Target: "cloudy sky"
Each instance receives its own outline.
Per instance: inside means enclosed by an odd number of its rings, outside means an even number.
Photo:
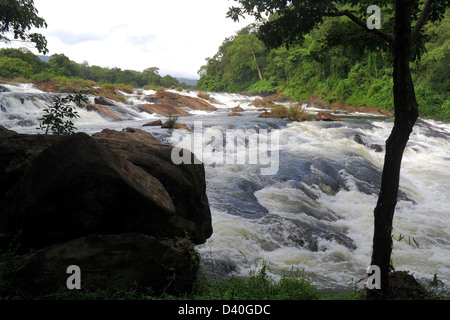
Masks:
[[[178,77],[198,78],[197,72],[205,63],[205,59],[214,55],[225,38],[233,35],[237,31],[254,20],[248,18],[237,23],[226,17],[228,8],[238,3],[231,0],[79,0],[34,0],[35,6],[48,25],[48,29],[39,29],[39,32],[47,37],[49,54],[62,53],[78,63],[86,61],[91,65],[106,67],[115,67],[140,71],[149,67],[159,67],[161,75],[169,74]]]

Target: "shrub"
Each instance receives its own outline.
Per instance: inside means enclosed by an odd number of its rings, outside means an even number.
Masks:
[[[272,108],[272,115],[275,117],[285,118],[289,116],[288,115],[289,113],[287,108],[281,105],[278,105]]]
[[[291,105],[289,108],[288,113],[288,117],[292,120],[300,122],[303,121],[311,120],[313,117],[312,115],[306,113],[305,111],[300,104],[295,104],[297,105]]]
[[[202,99],[209,100],[211,99],[210,95],[206,93],[201,92],[199,93],[198,93],[197,97],[201,98]]]
[[[169,120],[168,118],[167,124],[168,128],[173,128],[178,120],[179,117],[177,116],[169,115]]]
[[[280,280],[275,279],[267,274],[267,267],[263,266],[261,270],[245,278],[236,277],[234,276],[226,280],[219,281],[206,279],[199,284],[196,289],[196,299],[227,300],[313,300],[320,299],[320,292],[312,286],[306,276],[299,272],[293,272],[287,275],[283,275]]]
[[[55,97],[53,100],[53,105],[48,107],[49,108],[44,109],[44,115],[42,119],[40,119],[41,123],[38,129],[45,130],[45,134],[48,134],[50,130],[54,134],[70,134],[74,133],[75,128],[74,124],[71,120],[79,117],[79,116],[75,108],[71,103],[87,103],[88,100],[84,92],[75,92],[75,95],[69,95],[65,97]],[[66,117],[69,120],[65,120]]]

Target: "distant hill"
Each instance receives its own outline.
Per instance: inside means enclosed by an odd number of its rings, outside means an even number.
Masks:
[[[38,55],[38,57],[41,61],[46,62],[48,62],[49,61],[51,57],[42,55]]]
[[[190,86],[196,86],[198,81],[199,80],[194,79],[182,78],[177,78],[177,79],[181,85],[182,82]],[[41,55],[37,55],[40,60],[48,63],[51,57],[49,56]]]
[[[184,83],[190,86],[196,86],[198,81],[199,80],[193,79],[181,78],[177,78],[177,79],[180,83]]]

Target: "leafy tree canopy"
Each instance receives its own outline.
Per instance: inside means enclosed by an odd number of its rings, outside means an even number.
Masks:
[[[39,16],[33,0],[0,0],[0,40],[5,42],[18,41],[33,43],[38,50],[44,54],[48,52],[46,38],[40,34],[31,32],[31,28],[46,28],[47,24],[44,19]]]
[[[336,24],[332,31],[328,36],[329,41],[344,41],[350,45],[364,48],[368,47],[373,49],[386,48],[386,42],[392,45],[395,41],[394,34],[394,25],[395,13],[393,1],[385,0],[346,0],[342,1],[318,0],[271,0],[267,1],[247,0],[239,0],[241,6],[229,8],[228,16],[236,21],[247,15],[252,15],[263,22],[259,29],[258,35],[265,44],[271,47],[288,46],[296,43],[300,43],[304,40],[304,36],[308,34],[316,27],[323,22],[326,17],[347,17],[342,24]],[[444,18],[446,8],[450,7],[450,0],[431,1],[427,0],[413,1],[412,17],[415,22],[412,36],[414,45],[412,55],[416,60],[424,51],[423,31],[422,26],[429,21],[439,21]],[[381,30],[375,29],[367,29],[366,20],[368,16],[367,8],[372,5],[377,5],[383,14]],[[421,16],[426,6],[426,19]]]

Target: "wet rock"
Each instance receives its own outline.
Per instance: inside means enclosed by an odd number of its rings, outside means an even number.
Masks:
[[[162,121],[160,120],[155,120],[157,121],[153,121],[145,124],[142,126],[162,126]]]
[[[9,92],[11,91],[7,88],[1,85],[0,86],[0,92]]]
[[[234,112],[232,112],[227,115],[229,116],[242,116],[242,114]]]
[[[168,129],[174,129],[185,130],[191,132],[193,131],[185,124],[177,123],[175,123],[166,122],[160,127]]]
[[[340,121],[343,119],[332,114],[325,112],[319,112],[316,116],[316,120],[321,121]]]
[[[378,153],[383,151],[384,150],[383,146],[376,144],[371,144],[366,141],[360,134],[356,134],[354,138],[355,142],[357,142],[357,143],[365,146],[373,150]]]
[[[113,111],[102,105],[96,104],[88,104],[86,107],[87,111],[94,111],[98,113],[102,116],[108,118],[112,120],[121,121],[125,120],[124,118],[117,114]]]
[[[186,96],[171,92],[163,91],[165,90],[160,90],[152,96],[154,98],[161,102],[159,103],[170,105],[176,107],[182,107],[194,110],[202,110],[206,111],[213,110],[217,110],[217,108],[213,106],[209,103],[203,99]]]
[[[271,113],[273,112],[265,111],[257,117],[262,118],[272,118],[275,116]]]
[[[113,106],[114,106],[114,103],[113,103],[109,100],[107,98],[101,97],[95,97],[94,99],[94,103],[98,105]]]
[[[170,115],[179,116],[188,116],[191,114],[177,106],[166,104],[142,104],[136,106],[137,109],[142,112],[146,112],[150,114],[157,114],[165,116],[172,116]]]

